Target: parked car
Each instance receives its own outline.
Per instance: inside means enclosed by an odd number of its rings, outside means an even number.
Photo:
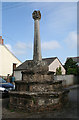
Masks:
[[[3,87],[8,89],[9,90],[10,89],[14,89],[14,85],[5,81],[4,79],[0,77],[0,87]]]
[[[12,90],[16,87],[12,84],[7,82],[2,78],[0,76],[0,97],[5,98],[3,97],[8,97],[9,96],[8,91],[11,90]]]
[[[9,97],[9,94],[7,89],[2,87],[0,87],[0,98],[4,98]]]

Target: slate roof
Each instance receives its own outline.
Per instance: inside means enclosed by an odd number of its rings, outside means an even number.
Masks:
[[[31,63],[30,62],[34,61],[32,60],[27,60],[24,62],[15,69],[15,71],[21,70],[25,70],[27,65]],[[57,57],[53,57],[51,58],[43,58],[42,60],[47,62],[48,67]]]
[[[77,57],[69,57],[66,59],[72,58],[73,60],[74,61],[78,63],[79,63],[79,56]]]
[[[77,62],[78,67],[79,65],[79,56],[77,57],[69,57],[66,59],[72,58],[73,60],[73,61]]]
[[[79,62],[79,57],[74,57],[72,58],[74,62],[75,60],[78,64]]]

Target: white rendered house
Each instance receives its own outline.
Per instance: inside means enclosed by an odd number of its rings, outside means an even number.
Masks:
[[[45,58],[41,60],[46,61],[49,68],[49,71],[55,72],[56,74],[56,69],[60,67],[61,67],[62,74],[64,75],[66,71],[65,69],[57,57],[54,57],[50,58]],[[30,62],[33,60],[27,60],[19,66],[14,70],[14,75],[16,80],[22,80],[22,76],[21,72],[26,69],[27,65],[31,63]]]
[[[0,76],[5,76],[9,75],[7,74],[12,75],[14,68],[19,66],[22,62],[16,58],[13,54],[14,53],[11,53],[9,49],[4,45],[3,40],[1,35],[0,38]]]

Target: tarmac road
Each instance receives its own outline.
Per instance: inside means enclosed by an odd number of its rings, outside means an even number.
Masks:
[[[78,111],[78,106],[77,106],[79,101],[78,96],[77,92],[78,94],[79,92],[79,85],[77,88],[77,84],[76,86],[70,87],[69,100],[69,105],[65,108],[64,108],[61,110],[56,110],[52,112],[48,112],[36,113],[28,113],[30,114],[27,113],[17,112],[9,110],[5,108],[5,105],[3,106],[2,113],[3,118],[79,118]],[[8,103],[8,100],[7,101]]]

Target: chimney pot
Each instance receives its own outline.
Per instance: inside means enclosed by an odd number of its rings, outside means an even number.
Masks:
[[[4,38],[3,40],[1,35],[0,38],[0,44],[3,45],[4,43]]]

